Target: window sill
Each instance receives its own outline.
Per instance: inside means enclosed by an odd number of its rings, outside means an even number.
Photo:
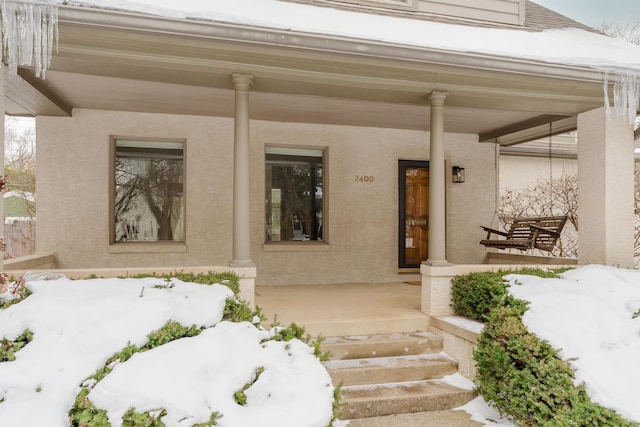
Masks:
[[[164,243],[160,242],[130,242],[128,243],[113,243],[109,245],[109,253],[117,254],[120,253],[187,253],[187,248],[185,242],[168,242]]]
[[[331,246],[327,242],[309,241],[284,241],[280,242],[263,243],[263,251],[266,252],[328,252],[331,250]]]

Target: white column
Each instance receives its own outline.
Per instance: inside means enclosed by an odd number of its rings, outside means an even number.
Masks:
[[[618,116],[612,110],[609,117],[603,107],[578,115],[578,207],[579,213],[578,260],[581,265],[596,263],[624,267],[633,267],[634,263],[634,150],[633,129],[626,117]]]
[[[251,258],[250,251],[250,164],[249,137],[249,90],[253,82],[253,75],[233,73],[232,78],[235,88],[235,116],[234,139],[234,177],[233,200],[233,258],[230,263],[230,267],[254,267],[255,265]]]
[[[429,168],[429,224],[428,259],[424,263],[435,267],[450,266],[446,259],[446,217],[445,194],[445,175],[444,136],[444,101],[450,93],[441,91],[435,91],[430,94],[429,98],[431,105],[430,153]]]

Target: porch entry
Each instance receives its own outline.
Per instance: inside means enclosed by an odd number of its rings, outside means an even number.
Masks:
[[[429,232],[428,228],[429,206],[429,161],[415,161],[399,160],[398,175],[399,200],[398,255],[398,269],[418,268],[422,261],[428,259],[428,238]]]

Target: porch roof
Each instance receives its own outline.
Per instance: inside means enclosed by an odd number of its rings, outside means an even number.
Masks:
[[[246,14],[238,5],[252,0],[207,2],[214,7],[236,7],[192,15],[169,9],[147,8],[126,10],[105,10],[102,0],[87,0],[59,6],[59,42],[44,80],[38,79],[30,67],[19,68],[17,76],[10,76],[5,66],[5,112],[15,115],[70,115],[73,108],[79,108],[232,117],[234,94],[230,74],[236,71],[255,75],[251,101],[252,119],[429,130],[427,94],[435,90],[448,90],[445,131],[480,134],[480,139],[503,142],[500,137],[532,128],[548,133],[548,122],[554,122],[554,133],[575,127],[575,114],[604,105],[603,81],[605,69],[638,72],[640,65],[627,58],[640,58],[640,47],[578,29],[532,32],[513,30],[480,28],[368,14],[330,9],[332,18],[339,16],[345,22],[365,22],[350,28],[344,25],[340,31],[322,26],[328,23],[316,6],[261,0],[262,4],[304,8],[304,14],[294,14],[285,19],[311,18],[291,25],[263,7]],[[397,29],[401,34],[366,35],[384,24]],[[139,5],[145,2],[121,2],[117,5]],[[536,136],[526,131],[527,139]]]

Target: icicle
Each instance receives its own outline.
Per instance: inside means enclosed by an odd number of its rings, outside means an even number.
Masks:
[[[604,79],[604,93],[606,112],[609,117],[611,108],[609,94],[609,82],[610,84],[609,72],[616,75],[613,85],[613,108],[618,116],[626,116],[630,124],[634,124],[636,120],[638,110],[640,106],[640,73],[627,71],[605,70]]]
[[[604,71],[604,82],[603,86],[604,96],[604,100],[607,118],[610,118],[611,112],[611,108],[609,96],[609,75],[608,71]]]
[[[622,116],[626,115],[629,121],[629,124],[633,124],[637,115],[640,98],[640,82],[638,78],[638,74],[628,72],[619,74],[616,82],[614,85],[614,104],[617,114]]]
[[[37,77],[45,77],[46,70],[50,65],[54,41],[57,49],[58,33],[58,7],[51,3],[35,3],[23,0],[0,0],[0,12],[3,18],[0,22],[0,31],[2,38],[0,53],[7,58],[9,70],[12,74],[16,74],[18,66],[33,66]]]

